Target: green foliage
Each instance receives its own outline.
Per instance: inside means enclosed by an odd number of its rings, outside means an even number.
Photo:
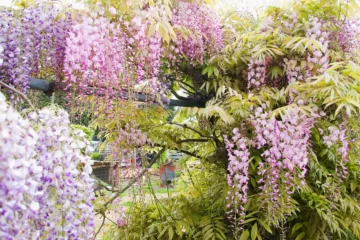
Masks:
[[[166,110],[157,105],[141,107],[139,103],[133,101],[114,103],[113,119],[104,113],[105,106],[98,106],[90,126],[99,130],[106,143],[115,141],[119,130],[128,122],[135,123],[152,140],[155,147],[164,147],[168,150],[174,150],[188,154],[181,162],[182,169],[175,193],[164,199],[158,199],[152,187],[145,188],[145,192],[152,194],[151,202],[136,202],[127,205],[128,209],[127,225],[122,227],[112,224],[103,239],[230,239],[299,240],[342,239],[351,240],[360,239],[360,169],[358,161],[360,129],[360,61],[357,54],[351,55],[343,52],[337,42],[333,40],[328,52],[331,65],[321,74],[315,74],[305,81],[287,82],[284,58],[299,58],[300,67],[304,68],[307,63],[302,57],[321,49],[321,43],[305,36],[310,17],[318,17],[326,21],[325,28],[335,34],[343,30],[334,24],[335,20],[343,21],[348,17],[358,14],[359,8],[355,1],[315,0],[296,1],[289,9],[271,7],[256,18],[250,14],[236,12],[228,13],[223,17],[224,48],[221,53],[205,59],[204,64],[194,66],[185,60],[175,69],[163,66],[163,74],[171,77],[173,90],[183,89],[188,96],[199,96],[206,100],[206,108],[185,108]],[[280,208],[260,194],[258,169],[259,163],[264,162],[263,149],[252,150],[249,165],[248,201],[245,206],[245,216],[237,220],[241,228],[234,228],[233,222],[229,222],[226,217],[226,196],[229,189],[226,182],[226,172],[228,159],[223,136],[231,136],[234,127],[242,129],[244,136],[252,136],[253,128],[249,123],[251,110],[263,104],[276,118],[281,119],[286,112],[297,109],[309,116],[322,112],[311,132],[311,146],[306,176],[302,185],[296,178],[290,200],[285,186],[280,186]],[[349,160],[346,164],[348,174],[344,180],[336,174],[341,158],[338,152],[339,142],[329,147],[323,142],[329,126],[341,126],[346,127],[349,141]],[[246,73],[251,59],[269,59],[273,60],[267,70],[268,86],[248,91]],[[169,10],[172,6],[166,1],[163,15],[154,18],[148,32],[149,36],[158,27],[164,44],[168,44],[177,33],[187,36],[191,34],[185,29],[179,29],[169,24]],[[126,6],[120,1],[103,2],[114,6],[125,18],[129,18],[141,3],[137,0]],[[281,25],[293,12],[298,14],[299,22],[290,30]],[[157,168],[167,157],[165,152],[153,168]],[[318,63],[310,63],[314,73],[321,67]],[[149,6],[157,6],[163,1],[149,1]],[[192,160],[197,160],[198,164],[188,168]],[[142,150],[153,151],[154,147],[146,146]],[[93,96],[89,96],[89,103],[94,102]]]
[[[201,175],[201,171],[195,170],[191,176],[192,180],[187,179],[186,182],[189,192],[185,193],[180,193],[170,198],[159,200],[155,200],[151,203],[147,204],[133,204],[129,210],[130,213],[127,226],[120,228],[112,226],[110,231],[107,233],[105,238],[114,239],[162,239],[166,240],[173,239],[227,239],[228,231],[224,217],[226,188],[226,184],[223,170],[208,166],[202,169],[205,175]]]
[[[93,130],[90,128],[85,126],[74,124],[72,124],[70,125],[72,129],[76,129],[80,130],[84,132],[87,139],[88,140],[91,142],[94,134],[94,130]]]
[[[94,152],[90,154],[91,159],[96,160],[100,160],[101,158],[101,154],[97,152]]]

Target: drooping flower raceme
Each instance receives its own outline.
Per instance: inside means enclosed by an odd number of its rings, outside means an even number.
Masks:
[[[254,88],[258,89],[266,84],[266,70],[268,63],[268,61],[260,60],[252,60],[254,59],[250,60],[249,67],[247,73],[248,85],[248,89],[250,89]]]
[[[38,114],[32,112],[29,116],[38,132],[39,138],[35,148],[37,153],[37,162],[43,169],[41,179],[42,184],[37,188],[44,193],[38,197],[38,201],[41,207],[37,214],[36,226],[41,233],[41,237],[48,239],[88,239],[93,234],[94,228],[94,221],[92,201],[94,200],[93,188],[93,181],[90,177],[91,169],[90,165],[91,161],[90,157],[83,155],[91,152],[90,144],[82,131],[78,130],[72,131],[69,125],[70,123],[68,114],[63,110],[50,107],[40,110]]]
[[[334,36],[338,38],[336,39],[338,43],[344,52],[353,53],[357,53],[355,52],[360,51],[360,19],[348,19],[345,21],[341,21],[342,24],[339,24],[339,30],[336,35],[335,33]]]
[[[329,68],[329,56],[328,49],[330,41],[329,39],[330,33],[327,31],[323,29],[324,25],[320,19],[316,18],[312,18],[309,23],[309,25],[306,31],[306,37],[318,41],[319,44],[319,48],[316,48],[312,43],[312,53],[309,53],[307,57],[307,61],[318,65],[317,72],[321,74],[322,73],[328,68]],[[311,77],[313,75],[312,68],[308,68],[307,71],[307,77]]]
[[[113,98],[116,90],[120,88],[119,76],[124,70],[125,65],[124,44],[125,40],[122,35],[119,26],[112,23],[103,16],[93,13],[96,16],[88,15],[83,15],[77,23],[72,26],[67,42],[64,67],[65,79],[64,78],[65,89],[73,93],[83,95],[91,93],[109,99]]]
[[[344,126],[340,126],[340,128],[339,128],[335,126],[331,126],[327,129],[329,130],[329,135],[323,137],[324,142],[328,147],[329,148],[333,146],[338,146],[339,143],[342,146],[337,148],[337,152],[341,155],[341,159],[339,163],[341,169],[339,171],[336,167],[337,172],[340,177],[345,178],[348,173],[345,165],[348,161],[349,144],[346,133],[346,129]]]
[[[203,63],[204,54],[217,53],[223,46],[222,32],[220,22],[216,17],[216,15],[208,7],[194,3],[183,2],[181,1],[178,6],[178,7],[173,10],[173,14],[172,23],[175,28],[184,27],[190,31],[191,33],[189,37],[185,38],[180,34],[177,35],[177,39],[175,42],[175,47],[171,50],[173,51],[170,57],[173,61],[177,61],[182,58],[182,53],[192,62],[198,62]]]
[[[235,212],[230,211],[229,214],[230,219],[235,220],[234,214],[242,218],[245,215],[244,206],[247,202],[247,198],[248,180],[249,180],[248,173],[249,159],[250,153],[247,147],[247,142],[246,138],[242,137],[237,127],[233,131],[234,136],[230,139],[225,137],[225,141],[226,147],[228,154],[229,159],[228,168],[228,177],[227,175],[228,184],[231,188],[231,191],[228,192],[228,201],[231,203],[227,205],[228,208],[233,207],[235,208]],[[241,219],[240,222],[244,221],[244,219]]]
[[[288,111],[282,120],[278,120],[274,117],[270,117],[269,113],[265,112],[263,108],[259,107],[255,110],[254,116],[250,120],[255,129],[256,136],[252,143],[253,147],[259,149],[263,148],[267,149],[261,155],[266,161],[259,164],[259,170],[258,174],[263,177],[258,182],[263,185],[259,188],[262,190],[262,195],[268,196],[268,200],[276,207],[280,194],[287,194],[289,197],[292,192],[291,188],[294,186],[294,180],[296,179],[302,183],[307,171],[308,157],[308,149],[310,145],[309,139],[314,121],[314,117],[308,117],[298,110]],[[285,189],[280,189],[282,187]]]
[[[2,65],[0,68],[0,81],[4,81],[24,93],[26,94],[30,77],[38,77],[41,71],[46,69],[48,74],[51,69],[55,76],[60,77],[62,66],[65,47],[64,40],[67,36],[66,32],[70,24],[71,19],[69,15],[65,18],[61,18],[55,20],[60,10],[55,5],[43,4],[36,4],[36,5],[16,11],[5,9],[0,10],[0,44],[4,50],[2,57]],[[13,101],[17,102],[15,99],[16,95],[10,94]]]
[[[39,194],[41,194],[38,188],[40,181],[42,168],[36,164],[36,151],[35,149],[38,138],[38,136],[31,126],[29,121],[22,118],[18,112],[17,112],[5,102],[5,97],[0,92],[0,187],[0,239],[39,239],[40,231],[35,229],[34,220],[38,217],[38,213],[40,205],[37,200]]]

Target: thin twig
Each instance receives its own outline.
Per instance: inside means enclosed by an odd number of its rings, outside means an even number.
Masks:
[[[0,80],[0,85],[1,85],[6,88],[14,92],[19,95],[28,103],[31,108],[35,110],[35,107],[34,106],[28,98],[23,93],[12,87],[1,81]]]
[[[198,130],[195,129],[191,127],[186,124],[181,124],[173,122],[169,122],[166,124],[169,124],[179,126],[193,131],[200,135],[202,137],[207,138],[211,138],[215,140],[219,140],[217,138],[213,136],[209,136],[205,135]]]
[[[103,220],[101,225],[98,230],[94,236],[93,240],[96,240],[97,235],[99,234],[101,230],[104,225],[106,217],[104,213],[103,218]]]
[[[179,144],[189,142],[207,142],[210,140],[208,139],[183,139],[185,140],[180,140],[175,143]]]

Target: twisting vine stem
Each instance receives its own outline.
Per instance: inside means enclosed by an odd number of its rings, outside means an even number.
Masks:
[[[35,110],[35,106],[31,103],[31,101],[25,96],[26,95],[16,89],[1,81],[0,80],[0,85],[9,90],[14,92],[24,99],[28,104],[31,108]]]

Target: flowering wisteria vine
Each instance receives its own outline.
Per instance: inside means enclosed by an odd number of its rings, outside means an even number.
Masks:
[[[90,176],[91,170],[91,159],[83,154],[90,153],[90,143],[86,140],[83,132],[78,130],[72,131],[69,125],[68,115],[64,110],[52,108],[46,108],[39,111],[39,113],[33,112],[29,113],[29,121],[24,119],[12,108],[6,104],[4,95],[0,94],[0,109],[2,113],[0,117],[0,167],[2,171],[0,178],[0,209],[2,216],[0,220],[0,238],[5,239],[86,239],[94,233],[94,219],[92,202],[94,198],[92,191],[93,182]]]
[[[337,34],[333,34],[333,36],[338,38],[336,39],[338,43],[344,52],[353,53],[355,53],[360,50],[360,20],[358,19],[348,19],[339,23],[338,26],[339,30],[338,30]]]
[[[347,139],[346,130],[347,129],[343,126],[339,126],[341,127],[339,128],[335,126],[330,126],[328,129],[330,134],[323,137],[324,142],[328,147],[329,148],[333,146],[334,145],[338,146],[338,143],[342,145],[342,146],[337,148],[337,152],[341,155],[341,160],[339,161],[340,169],[339,171],[336,167],[336,170],[338,174],[341,178],[345,178],[348,172],[347,173],[347,168],[345,165],[348,161],[349,143]]]
[[[38,188],[42,169],[37,163],[36,156],[37,153],[35,149],[38,139],[38,135],[31,126],[30,122],[24,119],[11,107],[6,103],[4,95],[0,93],[0,187],[0,239],[38,239],[40,234],[35,228],[34,222],[37,218],[40,205],[37,199],[40,192]]]
[[[0,68],[0,81],[4,81],[22,92],[26,93],[30,77],[39,77],[40,72],[46,70],[51,70],[58,79],[61,75],[65,45],[66,34],[71,20],[69,15],[65,18],[61,18],[55,20],[60,11],[55,5],[46,6],[38,3],[39,4],[15,12],[7,9],[0,10],[0,44],[4,50],[2,57],[2,65]],[[11,94],[13,101],[16,95]]]
[[[281,120],[271,117],[269,112],[265,111],[266,106],[255,108],[254,115],[249,119],[254,128],[254,138],[250,140],[252,148],[261,151],[261,157],[265,160],[259,163],[258,174],[262,178],[258,181],[260,193],[258,194],[263,197],[270,213],[281,207],[286,209],[286,202],[289,203],[291,199],[291,195],[297,186],[296,184],[305,184],[304,180],[307,170],[311,130],[315,121],[316,113],[313,117],[309,117],[297,110],[288,111]],[[242,137],[237,128],[233,130],[234,135],[231,140],[225,138],[226,147],[228,151],[229,160],[228,171],[228,183],[231,188],[228,198],[232,203],[228,205],[229,209],[233,204],[236,199],[239,206],[235,206],[235,214],[244,215],[244,205],[247,201],[248,177],[249,156],[250,154],[246,142],[246,138]],[[234,214],[231,209],[229,214]]]
[[[269,113],[265,112],[264,108],[258,107],[255,111],[255,115],[251,121],[255,129],[256,136],[252,143],[254,147],[258,149],[265,147],[267,148],[261,155],[266,161],[259,164],[259,170],[258,174],[263,177],[258,182],[264,186],[259,187],[263,192],[262,194],[269,196],[269,199],[276,207],[281,189],[279,188],[283,178],[287,181],[281,185],[285,187],[285,193],[289,195],[293,192],[291,189],[294,185],[294,179],[299,179],[303,185],[303,180],[307,171],[306,167],[308,163],[308,149],[310,146],[309,137],[310,139],[311,129],[315,121],[313,117],[309,118],[298,110],[291,111],[286,114],[281,121],[277,120],[273,117],[269,117]]]
[[[259,59],[253,60],[253,58],[250,62],[248,66],[249,66],[247,74],[248,82],[248,87],[249,89],[253,88],[257,88],[258,89],[266,84],[266,69],[270,61],[271,60],[257,60]]]
[[[230,203],[227,206],[227,208],[233,207],[237,209],[233,213],[231,209],[229,213],[229,218],[234,221],[238,221],[240,223],[244,221],[243,218],[238,220],[235,218],[240,218],[245,215],[244,206],[247,202],[248,176],[249,159],[250,153],[247,147],[247,142],[246,138],[242,137],[237,127],[233,131],[234,136],[230,139],[225,138],[226,149],[227,149],[229,159],[228,168],[228,177],[227,175],[228,184],[231,188],[232,191],[228,191],[228,196],[227,198]]]
[[[172,58],[175,62],[177,58],[183,54],[192,62],[200,62],[202,65],[205,52],[206,53],[215,53],[221,49],[223,45],[222,32],[219,20],[215,17],[213,12],[207,7],[196,3],[180,2],[177,8],[173,10],[172,24],[176,27],[184,27],[190,31],[190,37],[184,38],[179,32],[175,41],[175,46],[173,48]]]
[[[41,179],[42,184],[38,188],[44,193],[37,198],[41,206],[36,224],[41,232],[41,236],[49,239],[53,238],[60,239],[85,239],[93,234],[94,224],[93,208],[92,203],[94,196],[92,189],[93,180],[90,178],[91,168],[90,164],[91,162],[90,157],[84,155],[83,151],[87,154],[91,152],[90,144],[82,131],[78,130],[72,131],[70,127],[69,115],[63,110],[50,107],[40,110],[38,114],[34,113],[30,114],[29,118],[33,121],[39,135],[39,139],[36,146],[37,158],[37,162],[43,169]]]

